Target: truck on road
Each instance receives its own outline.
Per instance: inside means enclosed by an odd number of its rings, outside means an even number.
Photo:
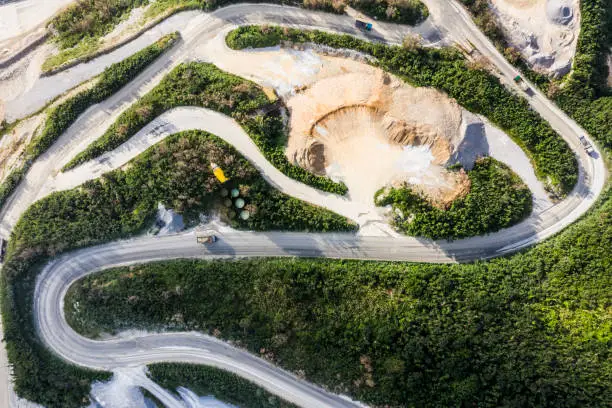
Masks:
[[[584,135],[582,135],[578,137],[586,153],[589,154],[593,152],[594,151],[593,147],[589,141],[588,141]]]
[[[526,82],[524,81],[520,75],[516,75],[518,76],[514,77],[514,82],[525,92],[529,94],[530,93],[530,89]]]
[[[355,26],[361,30],[366,31],[371,31],[373,26],[372,27],[372,23],[368,23],[358,19],[355,22]]]

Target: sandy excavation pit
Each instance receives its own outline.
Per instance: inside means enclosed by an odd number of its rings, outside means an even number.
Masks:
[[[289,159],[317,174],[326,175],[346,183],[352,199],[370,204],[377,190],[387,185],[399,185],[405,181],[422,192],[436,205],[445,206],[469,191],[469,180],[465,172],[450,172],[445,167],[454,162],[460,140],[461,109],[454,101],[437,91],[425,88],[413,88],[391,75],[361,62],[333,57],[324,57],[324,64],[317,79],[304,89],[286,98],[286,103],[290,113],[290,134],[286,153]],[[326,73],[328,65],[331,74]]]
[[[489,0],[493,11],[496,15],[510,45],[515,46],[536,70],[557,75],[563,75],[569,72],[577,43],[580,25],[580,13],[578,0]]]

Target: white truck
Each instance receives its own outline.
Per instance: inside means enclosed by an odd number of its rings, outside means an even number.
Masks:
[[[591,144],[586,138],[584,135],[580,135],[582,136],[579,136],[579,139],[583,147],[583,148],[587,154],[591,154],[594,150],[592,145]]]

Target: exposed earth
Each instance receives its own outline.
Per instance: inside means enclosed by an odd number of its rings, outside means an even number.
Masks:
[[[490,0],[492,10],[496,14],[508,41],[510,45],[516,47],[532,66],[535,70],[560,76],[569,72],[576,47],[580,25],[580,13],[578,0]]]

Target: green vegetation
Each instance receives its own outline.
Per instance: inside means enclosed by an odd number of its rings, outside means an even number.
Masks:
[[[60,46],[61,51],[47,59],[42,65],[43,72],[49,72],[78,59],[84,61],[94,57],[103,44],[101,37],[108,33],[136,7],[147,5],[142,22],[158,22],[180,11],[197,9],[211,12],[217,8],[242,2],[238,0],[158,0],[151,2],[147,0],[81,0],[51,21],[55,34],[52,39]],[[347,4],[373,17],[383,20],[414,25],[426,19],[430,12],[420,0],[267,0],[266,3],[281,4],[336,13],[343,13]]]
[[[63,49],[70,48],[89,38],[98,38],[111,31],[113,27],[123,19],[133,8],[138,7],[149,2],[146,0],[80,0],[70,6],[51,20],[51,24],[55,32],[54,41]]]
[[[597,208],[588,217],[551,240],[521,254],[486,262],[458,265],[442,265],[332,260],[268,259],[241,261],[212,261],[180,260],[116,269],[89,276],[70,288],[65,306],[67,317],[79,332],[90,335],[128,328],[166,328],[172,330],[196,329],[232,341],[258,355],[264,348],[266,357],[289,370],[300,370],[310,380],[374,405],[439,407],[447,406],[512,407],[605,407],[611,390],[612,303],[609,288],[612,283],[612,260],[609,249],[612,245],[612,190],[607,190]]]
[[[54,356],[44,348],[37,336],[32,317],[33,293],[36,277],[44,263],[51,257],[68,250],[130,236],[142,231],[151,225],[159,201],[185,215],[187,224],[193,224],[200,213],[215,208],[220,209],[233,226],[258,230],[265,229],[316,230],[322,231],[355,229],[355,225],[338,215],[287,196],[273,189],[265,183],[255,168],[232,147],[216,137],[199,131],[190,131],[171,136],[132,161],[126,171],[117,170],[106,174],[99,180],[88,181],[79,188],[53,194],[37,202],[26,211],[15,227],[10,240],[1,280],[2,317],[7,351],[14,373],[16,391],[20,395],[49,407],[75,407],[87,405],[86,398],[91,380],[107,378],[107,374],[84,370],[68,365]],[[236,218],[233,211],[223,206],[221,190],[230,187],[238,187],[252,215],[247,221]],[[210,166],[211,161],[222,164],[230,180],[222,187],[213,175]]]
[[[179,65],[163,79],[158,86],[125,111],[100,139],[95,141],[66,165],[65,169],[70,169],[117,147],[126,141],[161,113],[178,106],[197,106],[207,108],[230,116],[238,122],[255,142],[265,157],[279,170],[290,177],[319,189],[339,194],[345,194],[347,189],[344,184],[336,183],[325,177],[317,176],[289,162],[284,153],[286,136],[281,117],[275,112],[260,114],[258,110],[268,107],[271,102],[260,87],[252,82],[225,72],[208,63],[191,62]]]
[[[348,0],[349,5],[356,9],[361,11],[370,16],[385,21],[390,21],[396,23],[415,25],[423,21],[429,16],[429,12],[426,6],[419,0]]]
[[[524,149],[533,162],[537,176],[544,182],[548,190],[559,196],[565,195],[575,185],[577,178],[577,162],[571,149],[537,113],[531,110],[526,100],[516,96],[504,88],[497,78],[487,72],[469,68],[467,63],[459,53],[451,49],[416,48],[412,49],[366,42],[347,35],[336,35],[318,31],[308,31],[270,27],[242,26],[228,35],[227,42],[230,47],[237,49],[264,44],[278,43],[282,40],[297,43],[309,42],[327,45],[333,47],[354,49],[371,55],[377,59],[377,64],[382,68],[396,75],[415,86],[431,86],[445,92],[468,110],[485,116],[504,131]]]
[[[581,29],[576,51],[572,72],[562,85],[549,90],[549,94],[561,108],[569,114],[606,147],[612,148],[612,91],[607,85],[607,72],[606,58],[612,45],[612,5],[609,0],[585,0],[580,2],[581,22]]]
[[[200,396],[206,396],[211,395],[224,402],[232,404],[241,408],[297,408],[296,406],[285,401],[244,379],[226,371],[210,367],[197,365],[161,363],[149,366],[150,375],[153,380],[166,389],[173,390],[179,387],[186,387]]]
[[[30,167],[31,163],[47,150],[76,120],[89,107],[106,99],[128,83],[141,72],[153,61],[178,40],[178,32],[161,37],[158,41],[120,62],[111,65],[104,70],[91,88],[80,92],[54,107],[50,109],[42,129],[27,147],[25,153],[24,162],[22,166],[12,171],[0,186],[0,208],[17,186]]]
[[[607,69],[606,58],[612,45],[612,5],[609,0],[580,0],[580,33],[571,73],[561,80],[550,80],[545,75],[539,74],[530,69],[525,61],[516,50],[508,46],[494,15],[490,9],[486,0],[460,0],[471,12],[477,25],[504,54],[506,58],[524,72],[526,77],[547,93],[560,107],[606,147],[612,147],[612,90],[606,85]]]
[[[484,234],[514,225],[529,215],[532,209],[532,195],[527,186],[523,184],[520,178],[505,165],[487,157],[476,162],[474,168],[468,173],[471,184],[469,193],[463,198],[455,200],[448,209],[440,209],[433,206],[423,197],[408,186],[378,191],[376,198],[377,205],[383,206],[391,204],[394,211],[393,225],[401,232],[409,235],[426,237],[434,239],[443,238],[453,239]]]

